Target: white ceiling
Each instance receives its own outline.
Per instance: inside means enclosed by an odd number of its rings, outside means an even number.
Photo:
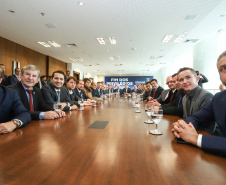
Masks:
[[[98,74],[138,74],[152,74],[179,55],[193,46],[195,43],[185,43],[185,40],[194,39],[202,40],[214,33],[226,24],[226,0],[216,0],[110,0],[80,0],[85,4],[79,7],[78,0],[0,0],[0,36],[13,41],[44,54],[51,56],[69,63],[76,63],[77,65],[86,66],[88,71]],[[187,37],[183,39],[181,43],[176,43],[172,42],[166,43],[161,42],[165,35],[169,34],[176,35],[184,34],[187,31]],[[63,46],[60,48],[46,48],[36,43],[39,41],[47,41],[52,40]],[[107,45],[100,45],[95,38],[102,37],[107,41]],[[116,37],[117,41],[117,45],[111,45],[107,39],[109,37]],[[192,20],[184,20],[187,15],[197,15],[196,19]],[[58,28],[50,29],[45,25],[49,23],[54,23]],[[65,44],[74,43],[78,46],[74,48],[66,48]],[[83,62],[79,61],[73,62],[68,58],[83,58]],[[120,56],[121,60],[109,60],[110,56],[116,57]],[[150,59],[151,56],[164,56],[160,59]],[[16,11],[10,14],[9,10]],[[40,13],[45,13],[44,17]]]

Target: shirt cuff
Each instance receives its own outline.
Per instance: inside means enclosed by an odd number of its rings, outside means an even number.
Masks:
[[[45,112],[41,112],[39,115],[39,119],[44,119]]]
[[[202,134],[199,134],[198,137],[197,142],[197,146],[201,148],[202,140]]]

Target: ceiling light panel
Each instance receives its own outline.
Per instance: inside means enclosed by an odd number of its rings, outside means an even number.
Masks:
[[[52,28],[57,28],[57,26],[53,23],[48,23],[50,24],[45,24],[47,27]]]
[[[44,42],[36,42],[38,43],[45,47],[52,47],[50,45]]]
[[[183,39],[186,35],[179,35],[174,41],[174,42],[178,42],[177,43],[182,41]]]
[[[111,44],[116,44],[116,38],[114,37],[109,37],[109,40]]]
[[[163,38],[162,42],[169,42],[173,36],[174,35],[167,35]]]
[[[104,45],[102,44],[106,44],[103,38],[97,38],[97,41],[100,43],[98,44]]]
[[[59,44],[53,41],[47,41],[48,43],[55,47],[61,47]]]

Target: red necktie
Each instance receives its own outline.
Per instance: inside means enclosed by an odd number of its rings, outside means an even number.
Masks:
[[[25,90],[29,93],[30,105],[30,111],[33,112],[34,111],[33,108],[32,95],[32,90]]]
[[[170,104],[172,102],[174,95],[173,91],[171,94],[170,100]]]
[[[155,96],[156,90],[155,92],[154,90],[153,99]]]

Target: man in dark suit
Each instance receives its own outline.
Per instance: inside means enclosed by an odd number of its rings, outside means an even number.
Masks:
[[[173,75],[172,74],[173,80],[174,82],[175,80],[175,85],[178,92],[176,93],[175,97],[172,102],[171,102],[167,104],[165,104],[161,106],[163,110],[163,113],[167,115],[174,115],[178,116],[183,117],[183,110],[182,101],[184,94],[185,96],[185,92],[181,87],[180,89],[180,84],[177,78],[177,73]]]
[[[5,65],[4,64],[0,64],[0,69],[3,69],[3,77],[1,82],[0,85],[7,86],[8,84],[7,80],[7,76],[5,74],[4,76],[5,70]]]
[[[49,84],[45,86],[41,89],[42,95],[46,103],[53,107],[54,103],[60,103],[62,108],[61,109],[61,110],[66,111],[73,110],[77,109],[77,106],[73,104],[73,101],[71,101],[69,96],[68,96],[66,91],[63,87],[65,80],[65,75],[63,71],[59,70],[57,71],[55,71],[52,73],[51,84]]]
[[[154,105],[162,105],[167,104],[172,102],[176,96],[177,92],[175,81],[174,81],[172,76],[168,76],[166,80],[166,84],[168,85],[169,89],[163,90],[161,94],[158,98],[153,100]]]
[[[122,89],[120,89],[120,85],[118,84],[116,89],[113,91],[116,93],[120,93],[121,96],[123,93]]]
[[[126,93],[132,93],[131,89],[128,87],[128,84],[125,84],[125,88],[123,90],[123,94]]]
[[[11,132],[15,129],[24,126],[30,122],[31,118],[30,114],[29,113],[24,107],[19,97],[17,92],[13,90],[6,87],[0,85],[0,130],[0,134],[3,134]],[[0,83],[1,83],[3,76],[3,69],[0,69]]]
[[[21,76],[21,72],[20,68],[15,68],[15,74],[12,75],[8,77],[8,85],[11,85],[16,83],[20,81],[21,81],[20,74]]]
[[[182,138],[185,141],[192,144],[197,146],[204,150],[214,152],[220,154],[226,155],[226,90],[216,94],[208,105],[196,113],[188,117],[184,121],[180,120],[174,123],[172,129],[173,134],[178,138]],[[210,124],[210,121],[215,121],[218,125],[220,133],[220,136],[202,135],[197,133],[196,130],[200,125]],[[226,51],[219,56],[217,62],[217,66],[220,76],[220,78],[223,84],[226,85]]]
[[[150,82],[147,82],[145,86],[146,90],[143,95],[143,99],[144,101],[148,101],[152,100],[151,93],[151,87]]]
[[[100,97],[103,93],[101,89],[102,85],[102,83],[101,82],[97,82],[97,87],[94,91],[93,93],[93,97],[97,97],[100,98]]]
[[[156,79],[152,79],[150,82],[150,83],[152,87],[151,96],[153,99],[157,99],[161,94],[164,89],[160,86],[159,85],[157,80]]]
[[[84,85],[84,81],[82,80],[77,80],[76,82],[76,86],[75,90],[74,90],[76,95],[80,98],[84,100],[86,99],[87,100],[91,99],[86,95],[84,89],[83,91]]]
[[[134,88],[132,89],[132,93],[133,92],[137,93],[137,89],[138,91],[137,86],[138,85],[134,84]]]
[[[22,68],[21,79],[21,81],[14,84],[10,86],[9,87],[16,90],[18,93],[23,104],[26,109],[30,111],[31,116],[33,120],[46,119],[53,119],[65,116],[65,113],[61,111],[57,112],[55,112],[53,106],[50,106],[46,104],[42,96],[40,89],[39,89],[33,86],[38,82],[40,73],[39,69],[36,66],[32,65],[27,65]]]

